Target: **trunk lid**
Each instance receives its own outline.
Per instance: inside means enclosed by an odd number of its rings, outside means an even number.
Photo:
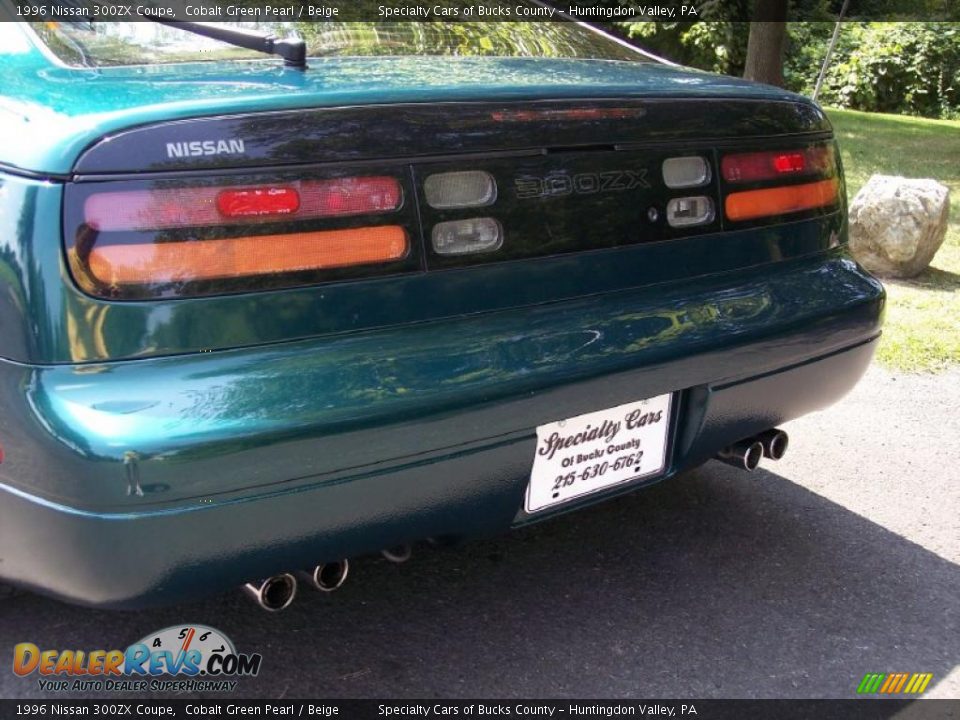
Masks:
[[[7,136],[24,138],[25,142],[6,144],[0,163],[36,173],[70,174],[78,157],[93,143],[131,127],[180,119],[312,108],[481,101],[488,102],[519,100],[673,97],[806,101],[792,93],[723,76],[646,62],[525,58],[421,57],[311,59],[307,72],[280,67],[273,60],[197,63],[80,69],[58,66],[37,49],[30,50],[10,44],[3,55],[4,92],[0,104],[0,130]]]

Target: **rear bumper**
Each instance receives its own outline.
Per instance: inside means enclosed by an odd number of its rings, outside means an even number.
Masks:
[[[0,572],[4,577],[80,603],[121,607],[175,602],[276,572],[432,536],[488,534],[550,515],[525,516],[522,503],[538,424],[669,392],[677,392],[666,478],[704,461],[737,439],[830,404],[854,386],[871,359],[885,302],[881,285],[844,257],[822,256],[755,271],[431,324],[230,352],[95,365],[36,367],[0,364],[0,432],[8,458],[0,467]],[[587,498],[590,503],[650,482],[646,480]]]

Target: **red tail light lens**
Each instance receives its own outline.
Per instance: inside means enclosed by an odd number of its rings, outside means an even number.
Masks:
[[[216,206],[219,213],[223,218],[244,218],[266,216],[280,216],[294,213],[300,208],[300,196],[296,189],[289,187],[267,187],[259,188],[222,190],[216,197]]]
[[[228,187],[212,187],[206,186],[94,193],[84,201],[84,221],[92,229],[101,231],[148,230],[275,221],[279,219],[297,220],[383,213],[399,209],[402,203],[402,189],[397,178],[382,176],[297,181],[289,184]]]
[[[725,155],[721,162],[721,174],[728,183],[742,183],[781,179],[800,175],[833,173],[835,162],[832,146],[817,146],[799,150],[754,152]]]
[[[797,152],[795,153],[784,153],[773,156],[772,164],[775,172],[779,174],[798,173],[802,172],[807,169],[806,153]]]
[[[389,177],[369,177],[365,178],[345,178],[308,184],[303,192],[305,205],[315,208],[316,217],[332,217],[348,215],[377,213],[395,210],[400,207],[402,200],[401,186],[396,179]]]

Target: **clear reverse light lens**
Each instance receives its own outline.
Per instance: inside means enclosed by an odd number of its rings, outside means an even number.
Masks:
[[[497,192],[495,180],[490,173],[483,171],[464,171],[430,175],[423,184],[427,202],[433,208],[440,209],[478,207],[492,204],[496,200]]]
[[[697,187],[704,185],[710,180],[710,167],[705,158],[698,156],[684,157],[669,158],[663,162],[662,171],[664,182],[670,188],[676,189],[680,188]]]
[[[711,223],[715,216],[714,204],[710,198],[703,196],[694,197],[674,198],[668,202],[666,213],[668,222],[671,227],[688,227]]]
[[[437,253],[443,255],[460,255],[495,251],[501,247],[503,239],[500,223],[493,218],[472,218],[470,219],[443,222],[434,226],[432,234],[432,246]]]

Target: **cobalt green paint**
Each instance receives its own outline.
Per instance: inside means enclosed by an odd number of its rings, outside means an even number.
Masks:
[[[819,107],[786,91],[649,61],[579,28],[548,57],[319,56],[321,37],[309,37],[308,69],[284,68],[277,58],[173,62],[104,57],[92,36],[87,67],[48,29],[0,22],[0,135],[14,139],[0,150],[0,549],[2,579],[75,602],[114,608],[174,603],[282,573],[432,537],[482,535],[550,517],[674,476],[765,430],[836,401],[857,382],[871,358],[882,320],[884,289],[846,255],[846,206],[839,162],[799,167],[797,157],[831,157],[832,131]],[[587,432],[554,435],[555,452],[537,462],[541,428],[618,420],[612,410],[659,398],[666,409],[651,426],[619,430],[611,444]],[[732,222],[724,211],[731,195],[816,184],[828,193],[813,203]],[[487,172],[497,189],[476,206],[432,207],[423,196],[428,177],[467,170]],[[668,188],[661,172],[666,159],[698,156],[710,171],[689,188]],[[742,181],[725,166],[747,152],[795,174]],[[379,227],[405,243],[398,255],[331,262],[380,243]],[[441,224],[464,236],[461,253],[438,253],[433,230]],[[546,504],[528,502],[530,483],[547,483]],[[495,242],[471,243],[477,230],[499,233]]]

